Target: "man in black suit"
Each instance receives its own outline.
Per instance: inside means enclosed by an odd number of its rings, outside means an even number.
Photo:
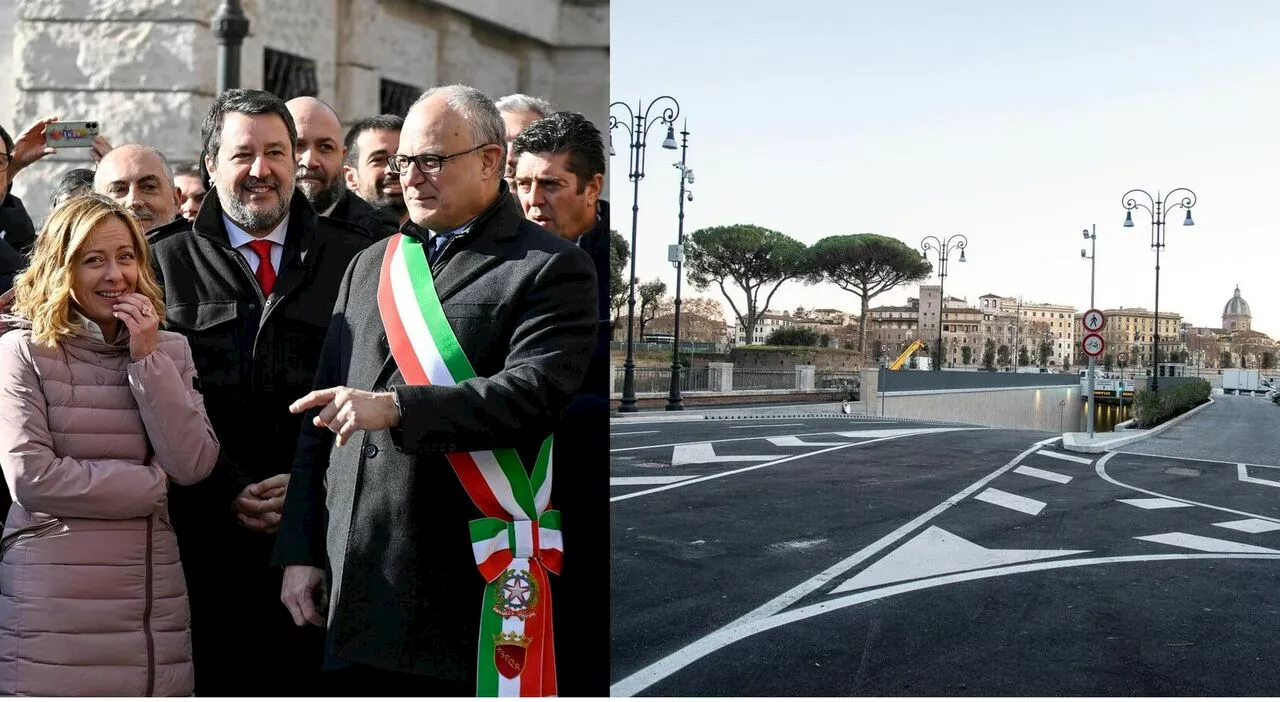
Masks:
[[[332,691],[339,694],[473,695],[488,673],[477,664],[497,663],[494,652],[479,660],[476,602],[487,578],[478,578],[468,521],[483,516],[455,472],[458,453],[514,449],[527,471],[581,383],[597,341],[597,279],[588,254],[525,219],[504,181],[505,137],[503,121],[489,98],[465,85],[428,90],[408,112],[393,165],[401,180],[411,220],[400,236],[373,244],[348,268],[324,345],[315,390],[292,407],[306,413],[275,551],[275,562],[286,567],[281,597],[298,623],[326,627]],[[384,254],[394,246],[398,252],[420,246],[421,266],[429,265],[439,308],[476,376],[458,383],[404,384],[429,362],[398,353],[396,325],[386,326],[379,297]],[[574,466],[562,466],[554,481],[575,480]],[[515,596],[504,607],[521,607]]]
[[[214,185],[193,223],[181,218],[150,233],[152,259],[164,288],[168,324],[190,342],[207,411],[221,443],[219,462],[211,478],[192,486],[170,488],[170,506],[189,589],[198,696],[308,696],[325,692],[317,686],[323,655],[323,635],[315,630],[299,630],[278,600],[282,573],[269,565],[301,422],[287,407],[300,394],[309,390],[342,276],[355,255],[369,243],[365,234],[340,222],[320,218],[294,184],[296,131],[290,114],[278,97],[260,90],[226,90],[215,99],[202,127],[205,163]]]
[[[298,138],[296,183],[319,214],[351,224],[367,232],[371,241],[387,237],[398,230],[400,222],[395,214],[366,202],[347,188],[344,176],[344,162],[347,152],[342,139],[341,123],[337,113],[326,103],[316,98],[305,96],[292,99],[286,104],[297,126]]]
[[[600,199],[605,169],[605,150],[600,131],[580,113],[558,112],[531,123],[513,141],[517,196],[526,217],[588,252],[594,262],[598,284],[598,343],[582,386],[556,431],[554,465],[575,467],[574,480],[555,482],[550,501],[565,514],[562,530],[567,550],[563,570],[556,582],[560,596],[553,611],[559,642],[562,696],[609,696],[609,631],[600,614],[609,612],[609,592],[600,575],[608,570],[609,532],[596,526],[608,523],[609,475],[608,374],[611,327],[609,316],[609,216],[607,203]]]

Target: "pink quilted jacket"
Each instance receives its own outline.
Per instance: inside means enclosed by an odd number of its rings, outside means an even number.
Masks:
[[[192,695],[193,680],[186,585],[166,506],[169,480],[188,485],[208,476],[220,449],[193,383],[195,372],[189,346],[182,335],[161,331],[157,350],[140,361],[131,362],[126,337],[110,345],[82,332],[52,348],[32,343],[28,324],[0,336],[0,466],[14,500],[0,542],[0,694],[47,696],[133,696]]]

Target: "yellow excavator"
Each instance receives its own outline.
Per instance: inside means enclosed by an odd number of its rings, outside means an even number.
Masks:
[[[895,361],[889,366],[889,370],[900,370],[902,367],[916,351],[923,347],[924,343],[921,339],[917,339],[909,345]]]

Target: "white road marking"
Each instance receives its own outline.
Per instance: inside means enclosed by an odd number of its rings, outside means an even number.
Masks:
[[[1217,523],[1212,525],[1215,526],[1242,532],[1254,534],[1280,530],[1280,522],[1255,518]]]
[[[850,446],[861,445],[850,443],[834,447],[825,448],[803,454],[799,454],[760,464],[695,478],[682,482],[611,497],[609,502],[614,502],[635,498],[707,481],[740,473],[746,472],[812,456]]]
[[[1239,462],[1237,470],[1239,480],[1243,482],[1280,487],[1280,482],[1253,477],[1248,474],[1248,470],[1245,464]]]
[[[770,438],[776,438],[783,435],[773,434],[764,436],[738,437],[700,441],[690,441],[632,447],[611,448],[610,453],[630,452],[650,449],[665,448],[688,444],[703,443],[710,443],[714,444],[758,440],[766,440]],[[976,431],[987,430],[983,427],[951,427],[942,429],[930,428],[921,428],[906,430],[890,430],[894,431],[908,431],[914,433],[929,433],[941,431]],[[830,430],[795,434],[795,436],[821,436],[833,434]]]
[[[976,500],[1013,510],[1034,516],[1039,514],[1045,507],[1046,503],[993,488],[989,488],[975,496]]]
[[[706,464],[740,462],[764,461],[787,457],[783,455],[749,455],[717,456],[713,444],[709,442],[692,444],[684,444],[674,447],[671,465],[675,466],[689,464]]]
[[[610,477],[610,486],[656,485],[663,485],[691,479],[698,476],[686,475],[681,476],[649,476],[627,477]]]
[[[611,436],[627,436],[634,435],[653,434],[662,433],[658,430],[651,430],[647,431],[641,431],[623,432],[611,433]]]
[[[1037,454],[1044,456],[1058,459],[1085,465],[1090,465],[1093,461],[1089,459],[1078,457],[1047,450],[1041,450]]]
[[[1273,518],[1219,506],[1188,500],[1179,500],[1173,497],[1123,483],[1111,477],[1106,471],[1106,465],[1117,453],[1113,452],[1107,454],[1095,464],[1095,472],[1104,480],[1120,487],[1158,497],[1182,502],[1187,504],[1237,515],[1269,521],[1278,521]]]
[[[1117,501],[1147,510],[1190,507],[1188,503],[1170,499],[1160,498],[1132,498],[1128,499],[1118,499]]]
[[[1041,550],[989,549],[955,535],[935,526],[931,527],[830,592],[834,594],[893,583],[958,572],[1085,553],[1089,550]]]
[[[892,545],[1014,467],[1042,446],[1058,440],[1055,436],[1036,443],[1009,462],[922,514],[852,555],[842,560],[705,637],[683,647],[611,686],[611,696],[631,696],[666,678],[699,659],[746,636],[772,628],[768,626],[752,630],[769,621],[778,613]],[[874,591],[852,595],[851,598],[862,598]],[[835,449],[821,449],[818,453]]]
[[[777,446],[782,447],[831,446],[840,445],[849,442],[812,442],[804,441],[796,436],[787,436],[783,437],[772,437],[767,440]]]
[[[1187,560],[1278,560],[1280,555],[1260,554],[1192,554],[1182,553],[1072,559],[1027,563],[947,575],[858,592],[775,615],[752,619],[742,619],[688,645],[612,685],[610,689],[610,697],[627,697],[635,695],[697,661],[728,646],[757,634],[810,618],[868,602],[945,585],[1017,574],[1067,568],[1114,564]]]
[[[1072,477],[1053,472],[1023,465],[1012,471],[1015,473],[1050,481],[1061,484],[1069,483],[1072,479]]]
[[[1236,461],[1225,461],[1202,458],[1192,458],[1180,456],[1171,456],[1158,454],[1133,451],[1122,450],[1114,452],[1128,455],[1158,458],[1170,458],[1187,461],[1198,462],[1221,464],[1235,466],[1240,464]],[[1280,469],[1280,466],[1276,466],[1253,463],[1247,464],[1256,467]]]
[[[826,432],[848,438],[886,438],[907,435],[941,433],[963,430],[959,428],[916,428],[914,429],[891,429]]]
[[[1186,548],[1200,551],[1218,553],[1278,554],[1278,550],[1252,545],[1217,539],[1179,532],[1172,532],[1163,534],[1135,537],[1137,539],[1172,546]]]
[[[788,423],[786,424],[763,424],[747,425],[729,426],[728,429],[742,429],[751,428],[774,427],[806,426],[802,423]]]

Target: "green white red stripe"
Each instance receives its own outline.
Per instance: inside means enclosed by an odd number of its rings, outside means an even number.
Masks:
[[[464,488],[485,517],[469,523],[475,560],[486,582],[477,659],[477,696],[555,696],[556,686],[550,591],[546,570],[559,573],[563,555],[559,512],[548,509],[552,481],[551,436],[542,443],[532,473],[527,472],[516,451],[509,449],[448,453],[447,457]],[[382,264],[378,295],[379,309],[393,357],[406,382],[412,385],[453,385],[477,377],[452,330],[438,298],[422,242],[398,233],[390,239]],[[527,588],[534,604],[525,611],[515,604]],[[499,589],[500,579],[516,573],[506,592]],[[518,611],[520,616],[501,614]]]

